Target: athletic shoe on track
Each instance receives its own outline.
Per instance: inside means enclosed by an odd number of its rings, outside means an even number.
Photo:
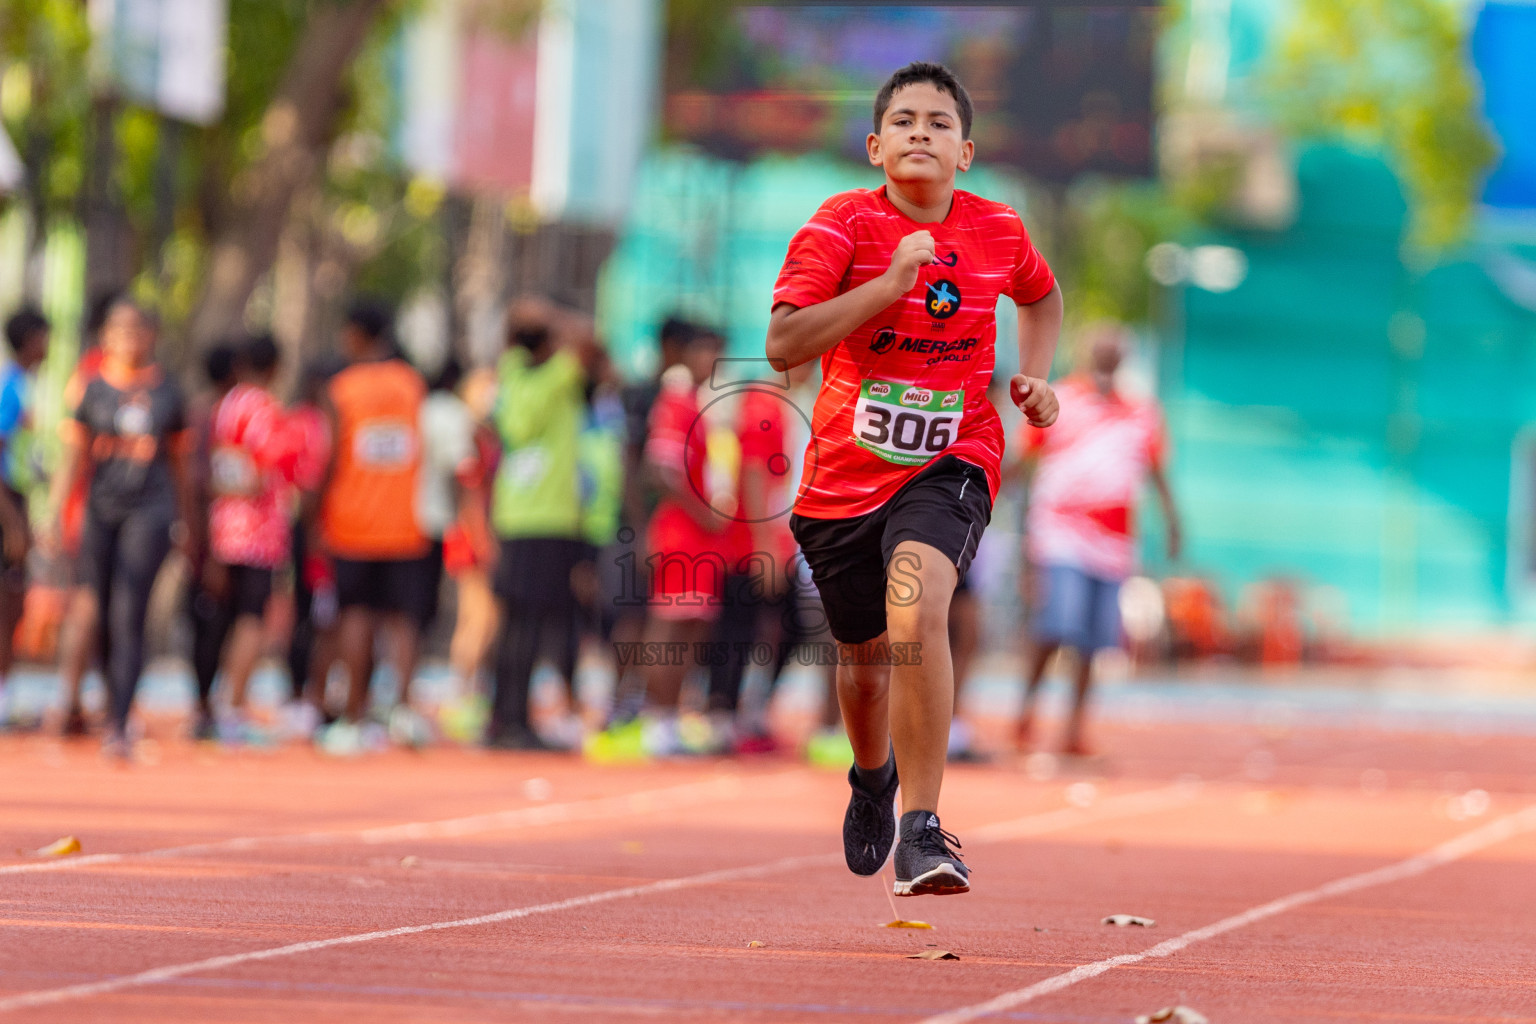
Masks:
[[[849,768],[848,779],[852,793],[845,814],[843,833],[845,859],[848,867],[855,875],[870,876],[879,872],[889,855],[896,833],[894,801],[899,782],[893,765],[891,780],[881,792],[872,794],[859,785],[855,766]]]
[[[956,837],[941,828],[937,814],[926,811],[915,811],[903,816],[900,841],[895,852],[895,895],[902,896],[961,894],[969,891],[969,870],[956,851],[961,845]]]

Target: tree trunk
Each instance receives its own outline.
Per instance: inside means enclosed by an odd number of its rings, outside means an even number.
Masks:
[[[277,94],[267,108],[261,125],[265,151],[252,166],[235,178],[221,227],[211,245],[209,273],[188,328],[188,340],[194,352],[241,328],[246,303],[259,280],[272,267],[294,195],[313,178],[322,163],[342,107],[344,77],[386,0],[337,0],[315,4]]]

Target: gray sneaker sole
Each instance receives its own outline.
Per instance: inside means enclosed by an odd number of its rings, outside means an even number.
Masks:
[[[942,895],[962,894],[970,891],[969,881],[950,864],[941,864],[908,881],[896,880],[894,886],[894,895],[899,896]]]

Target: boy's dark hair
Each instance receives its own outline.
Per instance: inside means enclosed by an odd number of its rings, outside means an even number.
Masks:
[[[217,387],[221,387],[232,384],[236,368],[239,342],[227,341],[216,344],[208,349],[204,355],[203,362],[204,373],[210,383]]]
[[[94,345],[98,341],[100,332],[111,310],[122,296],[121,290],[110,289],[97,294],[90,303],[84,326],[85,340],[88,344]]]
[[[681,317],[674,315],[668,317],[661,325],[658,332],[658,339],[661,344],[673,343],[685,346],[699,330],[696,325]]]
[[[276,367],[280,357],[279,349],[272,335],[267,332],[252,337],[246,341],[240,352],[240,362],[248,370],[260,374],[271,373]]]
[[[369,297],[361,297],[354,300],[348,307],[344,322],[348,325],[356,328],[367,337],[376,342],[387,341],[393,324],[394,314],[390,306],[381,300]]]
[[[19,355],[36,333],[50,331],[50,324],[46,317],[35,307],[29,305],[21,308],[6,321],[4,329],[5,336],[13,354]]]
[[[346,367],[346,361],[334,353],[330,353],[311,359],[303,368],[298,380],[297,396],[300,401],[313,403],[318,402],[329,380]]]
[[[952,96],[955,100],[962,130],[962,139],[969,139],[973,120],[973,105],[968,93],[955,75],[946,67],[940,63],[918,61],[910,63],[894,72],[881,87],[876,97],[874,107],[874,129],[877,134],[881,131],[884,115],[889,107],[893,96],[899,89],[916,83],[927,83]]]
[[[462,381],[464,374],[463,365],[455,354],[450,354],[447,358],[430,384],[430,389],[434,391],[455,392]]]

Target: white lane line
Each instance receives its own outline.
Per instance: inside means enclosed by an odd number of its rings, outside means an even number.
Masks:
[[[485,925],[578,908],[606,902],[764,876],[798,868],[835,866],[843,863],[841,854],[823,854],[787,858],[763,864],[724,870],[636,885],[468,918],[342,936],[205,959],[82,984],[21,994],[0,1000],[0,1013],[96,996],[130,988],[156,984],[190,974],[218,970],[235,965],[419,933]],[[983,842],[997,842],[1016,835],[1033,835],[1159,809],[1175,803],[1192,801],[1199,787],[1182,783],[1168,787],[1107,798],[1094,807],[1064,817],[1059,811],[1043,812],[976,830],[980,833],[996,833],[995,838],[981,837]]]
[[[1397,863],[1329,882],[1315,888],[1293,893],[1159,943],[1138,953],[1124,954],[1084,965],[983,1002],[924,1019],[920,1024],[960,1024],[1006,1011],[1093,978],[1118,967],[1172,955],[1192,945],[1310,903],[1418,876],[1524,833],[1536,831],[1536,804]]]
[[[745,790],[742,776],[729,775],[702,782],[581,801],[533,806],[450,819],[347,830],[234,838],[226,840],[143,851],[87,855],[0,866],[0,875],[60,871],[139,860],[195,856],[216,853],[245,851],[262,847],[323,844],[349,841],[367,844],[461,836],[499,830],[608,819],[620,815],[648,814],[713,801],[739,798]],[[804,773],[797,770],[753,778],[760,782]]]
[[[205,959],[95,982],[29,993],[0,1000],[0,1012],[24,1009],[106,994],[114,991],[159,983],[189,974],[217,970],[246,963],[427,932],[481,926],[579,908],[612,901],[749,878],[829,862],[832,858],[826,855],[787,858],[770,863],[670,879],[616,889],[474,917],[354,934]]]

